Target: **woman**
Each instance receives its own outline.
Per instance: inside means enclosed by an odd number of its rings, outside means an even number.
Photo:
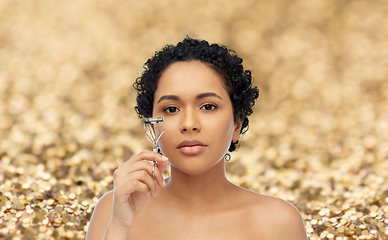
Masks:
[[[234,151],[240,135],[246,131],[248,126],[248,116],[252,114],[252,108],[258,96],[258,89],[253,86],[250,71],[243,69],[242,60],[231,50],[219,45],[193,39],[187,37],[175,46],[168,45],[145,63],[145,69],[141,77],[135,82],[134,87],[138,92],[136,111],[140,117],[164,117],[166,130],[159,142],[161,154],[147,151],[139,153],[121,165],[114,173],[114,190],[104,195],[99,201],[93,213],[87,235],[87,239],[243,239],[299,239],[307,239],[302,219],[296,208],[287,202],[277,198],[255,193],[237,186],[228,181],[225,175],[224,158],[231,158],[227,151]],[[164,180],[162,175],[169,161],[171,165],[171,176]],[[152,161],[157,163],[157,168],[153,169]]]

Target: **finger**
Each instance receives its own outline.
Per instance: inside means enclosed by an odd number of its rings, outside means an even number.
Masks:
[[[119,202],[124,203],[128,201],[129,199],[130,194],[131,194],[136,191],[144,193],[145,195],[149,195],[149,190],[148,186],[144,183],[140,181],[136,180],[133,180],[129,181],[124,184],[120,184],[119,188],[115,186],[114,191],[115,196],[116,196],[119,201]]]
[[[166,162],[157,162],[157,167],[161,173],[164,173],[165,169],[166,170],[168,166],[168,161]]]
[[[138,161],[140,162],[135,162],[129,165],[127,165],[116,170],[114,174],[114,179],[117,179],[119,176],[131,174],[137,171],[144,170],[153,178],[155,179],[159,186],[163,187],[166,185],[163,179],[163,175],[162,174],[168,165],[168,163],[166,162],[157,162],[156,168],[154,170],[154,164],[149,162],[150,161]],[[163,168],[163,171],[159,170]]]
[[[162,173],[164,172],[160,171],[162,168],[164,171],[168,164],[167,162],[157,162],[155,166],[157,167],[154,167],[154,163],[151,163],[147,161],[142,161],[144,162],[139,162],[135,163],[129,167],[136,169],[142,169],[146,170],[153,180],[157,182],[161,187],[164,187],[166,185],[164,181]],[[133,171],[131,170],[133,169],[129,170],[127,171]]]
[[[145,184],[148,188],[152,196],[156,196],[156,184],[149,172],[144,169],[137,171],[127,175],[122,175],[116,179],[115,180],[115,188],[122,188],[120,187],[125,186],[130,182],[135,181],[139,181]]]
[[[149,161],[139,161],[135,162],[132,162],[134,163],[124,165],[117,169],[117,171],[119,174],[120,175],[124,174],[124,175],[133,173],[134,172],[141,170],[147,170],[148,172],[148,173],[152,174],[152,169],[153,163]]]
[[[160,168],[159,163],[157,163],[155,168],[154,169],[154,179],[157,183],[159,186],[164,187],[166,186],[166,181],[165,183],[162,173],[164,173],[160,171]],[[167,164],[166,162],[165,164]]]
[[[158,162],[167,162],[168,160],[169,159],[159,153],[148,151],[143,151],[133,157],[122,164],[121,164],[119,168],[124,167],[135,162],[144,161],[144,160]]]
[[[157,170],[158,174],[156,175],[157,177],[157,183],[160,185],[158,186],[165,187],[166,185],[166,183],[164,179],[163,174],[166,169],[168,166],[168,162],[157,162],[156,167],[157,165],[158,172]],[[160,175],[160,179],[159,177]]]

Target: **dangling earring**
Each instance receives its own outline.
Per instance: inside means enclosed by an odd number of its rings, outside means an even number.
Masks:
[[[225,161],[230,161],[231,159],[231,155],[228,153],[226,153],[224,157]]]

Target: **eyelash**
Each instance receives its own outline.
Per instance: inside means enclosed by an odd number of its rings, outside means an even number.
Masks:
[[[213,108],[211,109],[206,111],[210,111],[213,110],[217,108],[217,106],[213,104],[204,104],[203,107],[202,105],[200,109],[202,109],[207,106],[211,106]],[[205,108],[204,110],[206,110]]]
[[[169,106],[163,109],[163,111],[167,113],[171,113],[169,114],[174,113],[178,111],[172,112],[168,112],[169,108],[170,110],[173,109],[180,110],[176,107],[172,106]]]
[[[201,109],[199,110],[203,110],[210,111],[215,109],[218,107],[214,104],[205,104],[199,108]],[[172,114],[177,112],[178,111],[180,110],[176,107],[172,106],[169,106],[163,109],[164,112]],[[212,108],[210,109],[206,109],[207,106],[209,106]],[[171,108],[172,109],[176,110],[173,112],[171,112]]]

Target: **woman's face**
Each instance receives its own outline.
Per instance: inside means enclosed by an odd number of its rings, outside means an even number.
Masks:
[[[240,122],[234,122],[233,109],[228,93],[224,87],[223,80],[219,74],[202,62],[196,61],[183,61],[173,63],[164,71],[159,80],[157,89],[155,93],[153,109],[153,117],[164,117],[166,128],[165,132],[159,141],[159,145],[164,155],[168,157],[173,167],[190,175],[197,175],[210,169],[221,160],[229,148],[231,140],[238,141],[241,126]]]

